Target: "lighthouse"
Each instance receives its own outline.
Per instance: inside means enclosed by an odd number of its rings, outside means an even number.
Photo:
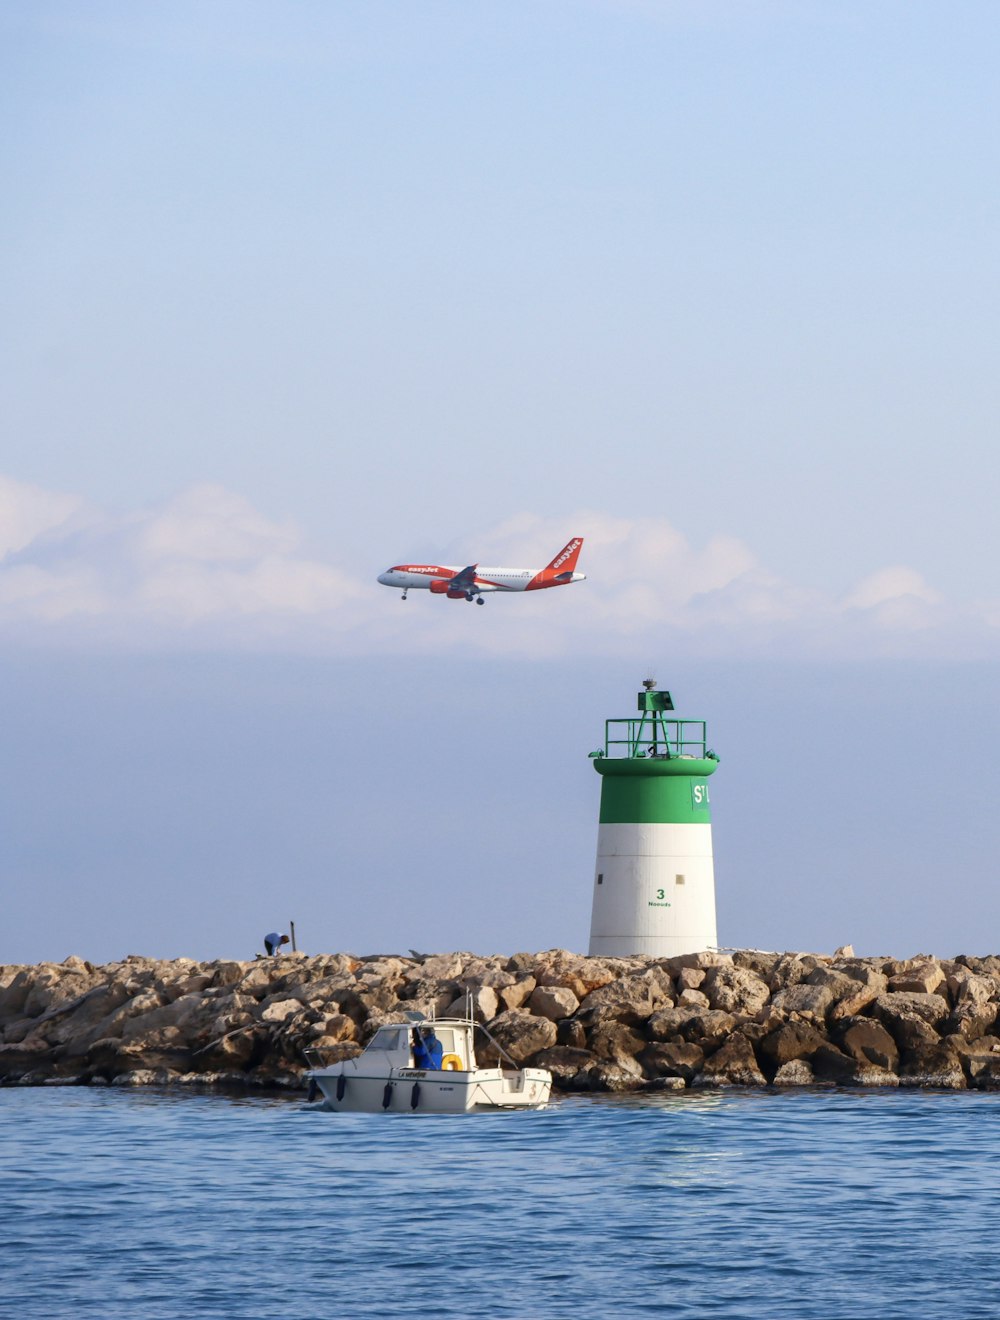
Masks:
[[[671,956],[714,948],[717,944],[709,784],[719,760],[707,747],[705,721],[674,718],[670,692],[657,690],[654,679],[646,679],[638,696],[637,717],[606,720],[604,748],[590,754],[602,782],[589,954]]]

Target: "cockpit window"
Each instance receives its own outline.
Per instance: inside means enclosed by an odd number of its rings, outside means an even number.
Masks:
[[[387,1051],[405,1048],[405,1041],[401,1042],[400,1037],[405,1033],[396,1028],[389,1029],[383,1028],[378,1030],[367,1048],[371,1050],[382,1050]]]

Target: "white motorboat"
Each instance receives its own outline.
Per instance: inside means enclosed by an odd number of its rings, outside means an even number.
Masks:
[[[422,1014],[408,1013],[406,1022],[381,1025],[361,1054],[323,1067],[315,1052],[306,1051],[308,1062],[316,1064],[308,1074],[311,1094],[314,1088],[324,1095],[325,1107],[336,1112],[374,1112],[460,1113],[539,1108],[549,1102],[552,1074],[540,1068],[478,1067],[474,1049],[474,1032],[486,1030],[470,1018],[425,1019]],[[415,1066],[414,1035],[417,1025],[432,1027],[443,1051],[439,1069]],[[493,1042],[502,1058],[504,1051]]]

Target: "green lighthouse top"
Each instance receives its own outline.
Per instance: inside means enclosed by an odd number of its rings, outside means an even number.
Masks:
[[[718,760],[714,751],[707,749],[705,721],[664,717],[665,713],[675,710],[670,692],[657,690],[655,680],[646,678],[643,683],[644,690],[637,694],[638,717],[605,720],[605,747],[589,754],[595,761],[607,758],[660,762],[683,761],[689,763],[683,769],[687,774],[695,770],[690,761],[711,762],[711,768],[702,769],[701,773],[712,773]],[[672,771],[681,770],[681,766],[672,767]]]

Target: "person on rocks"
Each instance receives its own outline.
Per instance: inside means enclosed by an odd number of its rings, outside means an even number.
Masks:
[[[282,933],[272,932],[264,936],[264,944],[267,956],[273,956],[277,955],[281,946],[289,943],[289,935]]]
[[[431,1070],[441,1070],[443,1055],[443,1046],[436,1036],[433,1026],[428,1025],[422,1027],[418,1030],[414,1028],[412,1036],[414,1067]]]

